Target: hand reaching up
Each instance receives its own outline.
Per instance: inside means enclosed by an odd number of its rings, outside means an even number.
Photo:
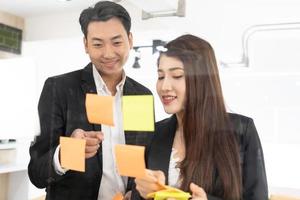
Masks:
[[[147,168],[146,172],[146,176],[142,178],[137,178],[135,179],[136,187],[142,197],[146,199],[147,194],[154,192],[155,192],[161,189],[161,186],[159,185],[164,185],[165,183],[165,176],[163,172],[159,170],[155,171],[156,170],[148,170]]]
[[[192,193],[192,199],[190,200],[207,200],[207,196],[205,191],[204,190],[204,189],[193,183],[190,184],[190,189]]]

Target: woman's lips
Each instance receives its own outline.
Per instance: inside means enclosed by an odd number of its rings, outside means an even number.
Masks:
[[[166,95],[162,96],[162,101],[164,105],[168,105],[172,103],[172,101],[173,101],[178,97],[175,96]]]

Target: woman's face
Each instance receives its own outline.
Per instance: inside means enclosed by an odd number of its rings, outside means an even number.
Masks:
[[[157,92],[164,107],[165,112],[169,114],[181,114],[183,111],[185,100],[185,94],[186,86],[184,72],[184,67],[182,62],[178,59],[174,57],[169,57],[163,54],[160,58],[158,65],[158,78],[156,86]]]

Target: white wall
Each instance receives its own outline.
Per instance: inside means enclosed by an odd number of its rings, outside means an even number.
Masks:
[[[223,81],[223,86],[226,100],[229,106],[233,111],[245,114],[254,118],[264,149],[267,173],[269,184],[272,192],[278,191],[282,192],[284,191],[300,195],[300,173],[296,173],[300,167],[300,160],[295,158],[299,156],[300,150],[300,127],[299,123],[300,107],[300,63],[299,59],[300,47],[300,30],[281,30],[279,31],[273,31],[257,32],[251,37],[249,47],[249,53],[250,65],[248,69],[225,69],[221,70]]]
[[[79,19],[80,11],[74,11],[70,13],[55,13],[51,15],[45,15],[37,17],[30,17],[25,19],[25,26],[24,39],[27,41],[45,40],[61,38],[75,37],[80,35],[81,32],[78,20]]]
[[[1,74],[0,83],[1,98],[0,99],[0,120],[1,126],[0,135],[0,139],[28,138],[32,139],[33,135],[37,133],[38,131],[37,109],[36,104],[38,95],[36,90],[37,88],[37,79],[36,66],[33,59],[29,58],[17,58],[13,59],[4,59],[0,60],[0,70]]]

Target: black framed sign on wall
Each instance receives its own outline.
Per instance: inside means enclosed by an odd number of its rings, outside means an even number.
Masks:
[[[0,50],[6,52],[17,54],[21,54],[22,36],[22,30],[17,28],[6,25],[2,23],[0,23]]]

